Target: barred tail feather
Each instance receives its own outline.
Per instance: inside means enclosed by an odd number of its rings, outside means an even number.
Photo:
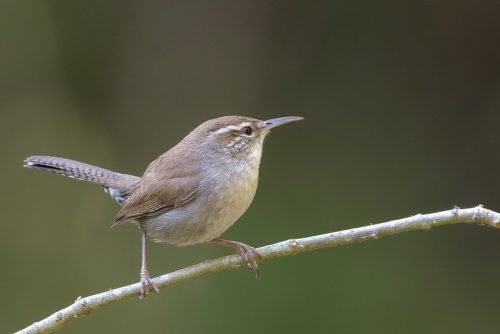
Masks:
[[[47,156],[30,156],[24,162],[24,167],[44,170],[80,180],[95,183],[101,185],[109,195],[116,199],[120,204],[123,200],[114,197],[119,197],[119,194],[128,197],[128,195],[140,179],[139,177],[131,175],[118,173],[99,167],[69,159]]]

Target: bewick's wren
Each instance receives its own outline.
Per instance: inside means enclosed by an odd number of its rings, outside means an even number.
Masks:
[[[180,246],[191,245],[210,241],[232,247],[258,275],[258,253],[254,248],[236,241],[218,239],[247,209],[251,203],[256,192],[263,142],[270,129],[286,123],[301,120],[301,117],[286,117],[271,119],[266,121],[240,116],[227,116],[206,121],[196,128],[175,146],[150,163],[142,177],[118,173],[88,164],[62,158],[45,156],[32,156],[25,160],[25,167],[41,169],[85,181],[96,183],[102,186],[104,190],[122,206],[116,216],[113,226],[120,225],[126,222],[134,222],[140,227],[142,239],[142,262],[140,274],[141,290],[142,299],[152,290],[160,292],[150,278],[146,263],[146,235],[156,240]]]

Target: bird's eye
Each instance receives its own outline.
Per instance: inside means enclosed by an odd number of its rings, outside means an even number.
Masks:
[[[246,127],[242,127],[240,131],[244,134],[250,136],[252,134],[253,130],[250,126],[244,126]]]

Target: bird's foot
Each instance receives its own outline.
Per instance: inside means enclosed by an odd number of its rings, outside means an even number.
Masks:
[[[236,241],[226,240],[220,239],[216,239],[212,241],[222,245],[233,247],[235,251],[235,253],[241,256],[245,262],[247,267],[254,270],[256,274],[256,278],[258,278],[259,274],[258,262],[262,258],[255,248],[240,242]]]
[[[155,293],[159,293],[159,289],[154,283],[151,279],[147,270],[148,269],[143,269],[142,271],[141,269],[140,279],[141,287],[140,294],[140,298],[141,300],[145,298],[150,292],[154,291]]]
[[[259,274],[260,274],[257,261],[261,260],[261,256],[260,255],[255,248],[248,245],[242,243],[238,243],[239,245],[235,247],[235,250],[236,254],[240,255],[246,263],[247,267],[254,270],[256,274],[256,278],[258,278]]]

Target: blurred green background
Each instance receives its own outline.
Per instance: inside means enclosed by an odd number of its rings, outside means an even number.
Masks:
[[[22,160],[33,153],[73,158],[126,173],[141,174],[147,164],[204,120],[222,115],[239,114],[262,118],[301,114],[307,120],[277,129],[266,142],[259,189],[251,209],[223,236],[256,246],[423,213],[481,204],[499,211],[500,7],[498,1],[199,1],[4,1],[0,2],[0,151],[2,158],[0,203],[2,212],[0,240],[0,333],[12,332],[42,318],[71,303],[76,298],[138,281],[140,233],[132,225],[110,230],[117,207],[98,187],[42,172],[22,169]],[[318,333],[499,333],[500,231],[467,225],[449,226],[262,263],[260,280],[247,270],[216,274],[168,288],[142,302],[136,299],[102,309],[65,327],[63,333],[253,333],[257,332]],[[230,253],[222,246],[204,245],[182,248],[150,243],[149,266],[154,276]]]

